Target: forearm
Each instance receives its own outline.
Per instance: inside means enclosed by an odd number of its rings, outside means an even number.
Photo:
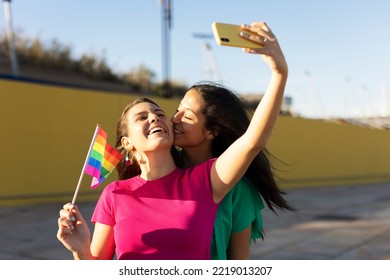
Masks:
[[[82,251],[73,252],[72,251],[74,260],[97,260],[98,258],[93,256],[89,248]]]
[[[265,23],[255,23],[245,29],[259,34],[244,37],[255,42],[259,43],[259,48],[251,49],[244,49],[247,53],[259,54],[267,64],[271,71],[271,76],[269,84],[263,97],[252,116],[251,121],[245,133],[232,144],[219,157],[216,161],[212,170],[211,178],[213,186],[214,201],[219,201],[234,185],[244,174],[252,161],[261,150],[266,146],[280,112],[283,100],[284,91],[286,86],[288,74],[288,67],[282,51],[276,38]]]
[[[284,72],[279,72],[275,70],[272,73],[268,88],[260,103],[253,114],[252,119],[247,131],[248,133],[246,138],[253,143],[248,145],[254,148],[256,154],[266,146],[270,137],[275,124],[280,112],[283,101],[284,92],[287,81],[287,68]]]

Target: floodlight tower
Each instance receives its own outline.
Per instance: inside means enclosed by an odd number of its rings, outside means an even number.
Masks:
[[[206,80],[208,80],[221,81],[221,77],[219,69],[213,52],[211,48],[211,45],[205,40],[213,38],[213,35],[211,34],[196,33],[192,35],[194,38],[198,38],[203,40],[202,46],[203,58],[204,68],[204,72]]]
[[[11,9],[10,4],[11,0],[4,0],[4,9],[6,24],[7,35],[7,39],[9,46],[9,50],[11,66],[13,76],[18,77],[19,75],[19,70],[16,51],[13,32],[12,23]]]
[[[172,5],[171,0],[160,0],[160,3],[162,15],[161,17],[162,21],[162,75],[163,95],[170,95],[170,75],[171,69],[170,46],[170,33],[172,26]]]

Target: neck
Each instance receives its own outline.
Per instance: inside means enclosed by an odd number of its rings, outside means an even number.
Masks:
[[[153,151],[155,152],[147,153],[143,154],[141,159],[138,160],[140,165],[141,171],[140,177],[145,180],[154,180],[162,177],[167,175],[175,170],[176,166],[171,154],[169,150],[168,152],[164,151],[159,152]]]
[[[212,158],[213,156],[212,157],[211,147],[209,146],[200,146],[202,147],[197,147],[183,148],[182,153],[182,157],[185,167],[189,167],[197,165],[202,163]]]

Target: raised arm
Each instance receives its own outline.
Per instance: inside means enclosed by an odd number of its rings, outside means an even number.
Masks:
[[[245,53],[260,54],[271,70],[271,78],[267,89],[261,101],[257,107],[253,115],[249,126],[245,133],[230,146],[215,162],[211,172],[214,201],[219,202],[223,197],[238,181],[245,173],[250,164],[255,157],[266,145],[271,135],[272,130],[280,112],[283,96],[288,74],[288,67],[282,51],[275,36],[267,25],[263,22],[255,22],[248,26],[241,27],[259,35],[249,35],[244,32],[241,36],[249,40],[259,44],[259,48],[253,49],[244,49]]]

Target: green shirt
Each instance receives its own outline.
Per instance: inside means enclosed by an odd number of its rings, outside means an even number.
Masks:
[[[219,207],[214,225],[214,229],[211,247],[211,259],[218,260],[226,260],[230,237],[233,232],[238,232],[242,231],[251,225],[251,239],[260,238],[262,234],[262,220],[261,211],[264,207],[264,205],[260,195],[258,192],[248,179],[243,177],[224,198]]]

